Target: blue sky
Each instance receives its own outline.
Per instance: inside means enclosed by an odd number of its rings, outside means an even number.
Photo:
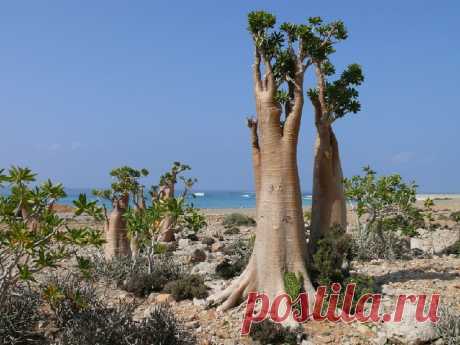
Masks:
[[[190,164],[199,182],[198,189],[252,189],[249,135],[244,118],[255,113],[250,71],[252,52],[251,41],[246,29],[246,14],[253,9],[264,9],[275,13],[280,21],[304,22],[308,16],[321,16],[328,20],[343,19],[349,30],[349,39],[338,46],[333,60],[340,70],[349,63],[359,62],[364,68],[366,80],[361,89],[362,112],[337,121],[335,128],[340,144],[345,176],[359,173],[362,166],[369,164],[380,173],[400,172],[406,179],[415,179],[423,192],[460,192],[459,98],[460,60],[460,3],[456,1],[302,1],[47,1],[2,1],[0,10],[0,168],[14,164],[27,165],[46,177],[63,182],[67,187],[90,187],[107,185],[109,169],[126,164],[150,169],[154,179],[175,160]],[[311,185],[314,133],[311,105],[306,101],[299,147],[300,172],[303,188],[308,191]]]

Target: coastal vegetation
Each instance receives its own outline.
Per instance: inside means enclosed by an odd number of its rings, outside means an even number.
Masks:
[[[443,289],[449,297],[457,295],[460,258],[460,211],[440,208],[432,199],[417,200],[417,184],[405,181],[399,174],[379,175],[367,165],[360,176],[344,177],[334,122],[361,110],[358,89],[365,79],[359,64],[351,64],[338,74],[332,61],[337,45],[349,37],[343,21],[324,22],[320,17],[311,17],[301,24],[277,23],[275,15],[262,11],[255,11],[248,14],[248,28],[253,49],[252,84],[255,102],[255,115],[247,120],[255,190],[255,209],[243,214],[232,210],[214,214],[194,207],[192,189],[197,180],[188,176],[191,166],[175,161],[154,186],[147,186],[150,170],[123,166],[110,170],[110,187],[93,191],[91,195],[81,194],[66,208],[59,204],[66,196],[64,185],[47,180],[39,184],[36,174],[28,168],[13,166],[7,170],[0,170],[0,226],[0,344],[107,345],[173,345],[229,343],[237,333],[242,318],[229,310],[241,304],[251,292],[264,292],[271,301],[282,294],[297,304],[292,307],[300,316],[300,296],[306,292],[312,297],[318,287],[325,287],[326,300],[344,301],[344,292],[333,288],[355,283],[357,296],[381,292],[387,303],[404,288],[421,287],[426,294]],[[310,210],[303,207],[297,156],[302,117],[306,95],[310,99],[316,139],[313,159],[312,204]],[[257,322],[249,337],[257,344],[310,344],[308,332],[315,333],[314,327],[304,324],[291,327],[293,320],[286,318],[283,323]],[[319,344],[331,344],[345,336],[357,340],[356,345],[371,332],[379,344],[400,343],[400,332],[391,333],[384,325],[328,325],[322,323],[316,339],[327,339]],[[447,344],[458,344],[459,326],[456,305],[441,308],[441,320],[436,327],[426,322],[422,327],[430,327],[430,339],[410,339],[409,344],[426,343],[442,337]],[[307,90],[304,85],[310,76],[315,86]],[[334,327],[343,327],[332,337]]]

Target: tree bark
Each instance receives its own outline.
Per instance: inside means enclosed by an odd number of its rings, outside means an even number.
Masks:
[[[235,306],[251,291],[265,292],[272,300],[277,294],[285,292],[284,277],[285,272],[293,272],[302,276],[303,288],[310,294],[314,293],[314,288],[309,278],[306,265],[307,255],[307,245],[305,237],[297,162],[297,144],[303,98],[301,89],[297,91],[296,104],[283,127],[280,122],[281,108],[274,100],[275,87],[270,64],[266,62],[266,78],[261,82],[259,69],[260,57],[256,54],[254,71],[257,118],[257,132],[252,127],[253,159],[257,197],[256,202],[257,224],[255,246],[247,267],[240,277],[221,293],[210,298],[215,303],[225,302],[218,309],[222,311]],[[301,85],[302,79],[297,84]]]
[[[327,125],[319,124],[316,138],[313,178],[312,214],[309,244],[310,254],[313,255],[316,249],[317,241],[328,232],[331,227],[335,226],[339,226],[345,231],[347,226],[346,213],[346,202],[344,194],[343,180],[343,176],[339,153],[338,143],[331,126]]]
[[[123,217],[123,215],[128,206],[129,200],[129,196],[127,195],[114,202],[113,208],[105,228],[106,243],[104,249],[106,259],[110,260],[118,256],[131,256],[130,243],[127,234],[126,222]]]
[[[175,241],[174,226],[172,217],[167,215],[162,221],[160,225],[160,233],[159,240],[162,242],[171,242]],[[161,187],[160,194],[160,198],[165,199],[173,198],[175,194],[174,189],[174,184],[170,184]]]

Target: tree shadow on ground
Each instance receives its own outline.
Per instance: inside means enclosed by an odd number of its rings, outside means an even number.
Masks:
[[[422,268],[414,269],[402,270],[385,274],[380,276],[376,276],[375,279],[376,284],[381,285],[386,284],[390,282],[395,283],[402,283],[407,282],[413,280],[442,280],[446,281],[458,279],[460,278],[460,273],[454,272],[439,272],[427,271]]]

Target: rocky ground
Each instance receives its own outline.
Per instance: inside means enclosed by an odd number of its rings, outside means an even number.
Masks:
[[[382,290],[384,305],[390,309],[399,294],[423,294],[441,293],[441,303],[452,305],[453,310],[460,314],[460,258],[453,255],[444,255],[443,250],[459,239],[460,227],[448,217],[454,208],[443,205],[436,208],[435,216],[438,226],[436,230],[420,229],[420,237],[411,240],[411,248],[418,253],[418,258],[401,261],[393,261],[377,260],[369,262],[353,262],[352,266],[355,271],[373,277]],[[198,299],[175,302],[171,295],[160,293],[153,293],[144,299],[140,299],[124,291],[105,286],[103,293],[108,299],[108,303],[115,303],[120,299],[130,299],[139,305],[135,316],[141,318],[148,314],[150,308],[157,303],[168,303],[174,312],[196,336],[200,344],[255,344],[250,338],[239,335],[244,309],[244,305],[220,315],[214,307],[210,307],[204,299]],[[307,339],[303,341],[302,345],[323,344],[439,344],[448,344],[443,340],[438,338],[432,323],[417,324],[412,320],[404,320],[400,323],[375,324],[316,322],[310,322],[303,325]],[[209,225],[194,239],[179,236],[174,254],[178,259],[191,263],[191,272],[204,275],[211,294],[227,286],[231,281],[216,278],[215,267],[229,256],[225,249],[240,239],[249,239],[255,230],[250,226],[241,226],[231,235],[221,223],[228,211],[216,210],[205,210]],[[253,210],[245,210],[246,215],[252,215]],[[79,222],[84,223],[89,220],[80,217]]]

